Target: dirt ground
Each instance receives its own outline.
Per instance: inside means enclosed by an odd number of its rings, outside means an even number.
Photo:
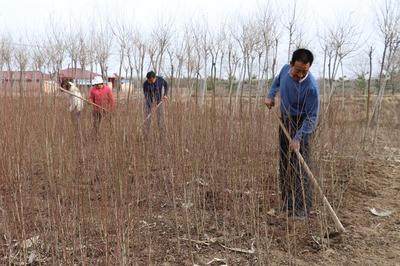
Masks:
[[[173,183],[165,182],[164,175],[169,169],[168,161],[149,167],[147,161],[137,163],[134,169],[127,169],[126,191],[121,189],[125,196],[116,197],[115,184],[101,179],[102,166],[96,165],[97,156],[87,157],[85,162],[68,158],[69,165],[60,167],[54,174],[63,178],[50,179],[46,165],[33,155],[23,165],[30,176],[20,181],[0,183],[0,265],[240,265],[400,265],[400,163],[399,100],[391,103],[388,115],[397,115],[387,123],[383,120],[375,145],[368,143],[364,151],[360,148],[357,154],[328,154],[317,159],[319,163],[336,164],[333,174],[338,177],[331,185],[343,187],[342,198],[336,198],[332,203],[347,232],[341,235],[336,235],[332,220],[327,215],[319,200],[308,221],[294,220],[279,211],[279,196],[274,183],[268,183],[268,188],[251,187],[251,182],[241,185],[242,190],[223,189],[213,190],[205,179],[197,178],[189,179],[185,190],[178,196],[174,195]],[[150,149],[145,160],[158,160],[167,156],[162,151]],[[214,175],[225,172],[228,162],[217,161]],[[185,161],[181,170],[199,167],[195,162]],[[260,148],[260,158],[268,158],[276,155]],[[197,193],[199,202],[189,202],[187,193]],[[87,144],[88,154],[96,154],[90,150],[98,149],[97,142]],[[375,215],[370,211],[373,207],[379,212],[390,211],[385,217]],[[243,162],[243,168],[251,164],[263,166],[267,160],[258,162]],[[81,177],[83,172],[88,173],[87,178],[69,179],[68,175]],[[57,159],[55,150],[53,165],[63,165]],[[132,172],[144,174],[134,178]],[[259,191],[266,191],[270,197],[266,197]],[[130,186],[140,189],[129,192]],[[217,159],[204,158],[212,163]],[[115,154],[115,159],[125,155]],[[6,164],[2,162],[1,167],[6,168]],[[241,211],[248,208],[249,212]]]
[[[322,245],[320,235],[318,218],[316,214],[312,215],[308,222],[291,220],[281,214],[274,215],[264,214],[261,222],[273,228],[266,237],[270,239],[270,245],[263,250],[255,244],[255,254],[251,254],[252,240],[244,235],[240,242],[230,241],[223,247],[224,241],[223,232],[210,228],[208,235],[201,237],[202,241],[193,241],[191,247],[187,240],[181,242],[181,249],[191,249],[193,253],[193,260],[199,265],[324,265],[400,265],[400,147],[389,147],[382,144],[384,149],[373,154],[364,153],[363,162],[364,175],[357,178],[357,182],[350,182],[343,199],[344,205],[337,213],[347,232],[341,235],[334,235]],[[152,225],[153,245],[152,250],[142,250],[145,254],[149,252],[154,253],[155,259],[154,265],[193,265],[188,253],[176,254],[176,237],[172,224],[165,223],[169,210],[162,211],[161,216],[151,221]],[[370,213],[372,208],[379,210],[388,210],[392,213],[387,217],[380,217]],[[243,252],[231,250],[225,247],[244,249]],[[138,265],[145,265],[149,262],[144,258]],[[258,253],[263,253],[265,258],[260,262]],[[295,255],[290,254],[289,248]],[[360,179],[365,181],[359,183]],[[331,230],[335,232],[332,225]],[[289,230],[291,235],[287,235]]]

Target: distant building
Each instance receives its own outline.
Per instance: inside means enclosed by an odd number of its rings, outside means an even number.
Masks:
[[[101,76],[100,74],[86,70],[84,70],[79,68],[75,69],[71,68],[67,68],[67,69],[60,70],[59,75],[60,82],[61,81],[68,80],[72,80],[75,84],[85,86],[89,86],[91,85],[91,81],[97,76]]]
[[[22,81],[30,83],[40,83],[40,81],[50,80],[51,78],[49,74],[43,73],[39,71],[23,71],[21,77],[21,72],[19,71],[0,71],[0,81],[3,83],[14,81],[13,82],[20,82],[22,77]]]
[[[51,75],[38,71],[23,71],[22,73],[19,71],[0,71],[0,83],[1,93],[8,91],[14,93],[18,93],[22,91],[25,93],[35,95],[41,91],[41,87],[43,92],[48,87],[51,82]]]
[[[71,80],[83,89],[91,87],[91,81],[97,76],[101,76],[100,74],[86,70],[68,68],[59,71],[59,78],[57,78],[57,73],[49,74],[38,71],[23,71],[21,76],[21,71],[0,71],[0,87],[5,88],[12,88],[17,91],[21,88],[25,92],[33,94],[39,93],[41,91],[45,93],[51,93],[56,92],[60,81],[67,80]],[[110,88],[115,88],[117,80],[117,74],[107,78],[107,83]]]
[[[59,72],[59,77],[60,81],[67,80],[72,80],[76,85],[81,86],[91,86],[91,81],[97,76],[101,76],[101,74],[78,68],[76,69],[70,68],[66,68],[68,69],[64,69]],[[109,77],[107,78],[107,82],[111,88],[115,86],[116,78],[118,78],[114,75],[115,76]]]

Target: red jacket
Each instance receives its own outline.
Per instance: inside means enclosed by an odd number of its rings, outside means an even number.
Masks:
[[[102,85],[104,86],[100,89],[99,89],[95,86],[91,88],[90,93],[89,100],[97,105],[101,106],[109,111],[113,111],[115,108],[115,102],[111,89],[106,85]],[[94,112],[99,112],[103,110],[98,107],[94,106]]]

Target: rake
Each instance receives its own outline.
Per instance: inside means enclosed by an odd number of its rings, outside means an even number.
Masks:
[[[346,232],[346,231],[332,207],[322,190],[316,179],[308,166],[303,157],[298,150],[294,150],[301,164],[308,175],[310,177],[311,181],[318,192],[323,201],[323,202],[328,209],[328,211],[335,224],[335,226],[339,233],[343,233]],[[289,141],[290,142],[292,142],[292,139],[286,128],[279,117],[276,111],[274,111],[275,118],[278,120],[279,124],[285,135]]]

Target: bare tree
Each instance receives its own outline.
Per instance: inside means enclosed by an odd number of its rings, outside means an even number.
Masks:
[[[32,65],[33,69],[40,72],[40,92],[39,90],[40,96],[40,103],[42,103],[43,98],[44,80],[44,76],[45,66],[47,58],[45,47],[41,46],[41,42],[40,40],[36,40],[36,45],[32,47]]]
[[[258,15],[258,23],[262,40],[261,44],[258,48],[259,50],[257,51],[258,55],[259,73],[258,72],[259,79],[257,99],[261,95],[266,93],[263,90],[264,86],[266,89],[265,82],[269,80],[269,72],[271,71],[271,67],[270,58],[273,53],[273,48],[277,35],[276,28],[277,30],[276,20],[274,16],[274,12],[270,6],[266,6],[266,7],[262,9]],[[276,58],[273,59],[276,60]]]
[[[178,42],[175,46],[175,55],[177,62],[176,74],[177,82],[176,87],[179,91],[183,73],[183,69],[185,57],[185,51],[186,41],[184,37],[183,36],[178,45]],[[171,94],[172,96],[172,91]]]
[[[235,39],[237,43],[240,48],[242,55],[242,68],[241,72],[242,76],[241,86],[238,87],[237,96],[239,96],[239,112],[242,113],[242,100],[244,91],[243,84],[245,83],[246,75],[247,73],[247,80],[249,88],[249,99],[250,103],[249,106],[251,106],[252,87],[252,83],[253,69],[255,58],[257,57],[256,52],[256,48],[261,42],[260,34],[257,31],[257,25],[255,20],[249,20],[240,24],[240,30],[236,30],[236,33],[233,34]]]
[[[256,26],[255,21],[252,21],[251,24],[252,24],[254,29],[252,35],[254,36],[249,37],[247,45],[248,53],[249,56],[247,62],[248,66],[247,67],[248,80],[249,100],[249,106],[251,111],[252,104],[253,89],[254,67],[255,61],[257,57],[261,57],[263,52],[261,48],[262,41],[261,40],[261,34],[259,34],[259,30]],[[250,115],[251,114],[253,113],[250,111]]]
[[[198,63],[198,67],[200,67],[200,62],[201,62],[200,58],[202,58],[202,66],[203,72],[202,85],[201,104],[204,104],[207,89],[208,71],[208,61],[210,54],[210,38],[209,29],[207,24],[204,24],[204,27],[198,27],[197,31],[193,30],[193,36],[195,41],[197,54],[199,58]]]
[[[288,15],[289,20],[285,22],[285,27],[288,31],[288,39],[289,37],[288,44],[288,58],[287,60],[289,63],[292,50],[293,45],[294,47],[295,41],[295,36],[297,29],[297,19],[298,15],[297,6],[297,1],[294,0],[293,2],[293,6],[291,7],[289,7],[290,12]]]
[[[175,84],[174,83],[175,65],[176,65],[174,61],[175,60],[175,56],[174,51],[173,49],[167,48],[167,52],[169,60],[169,70],[170,68],[169,77],[169,82],[170,80],[169,88],[170,96],[172,99],[172,94],[173,88]]]
[[[242,104],[243,88],[243,84],[245,80],[247,63],[249,55],[248,52],[246,45],[247,47],[247,41],[248,35],[247,37],[248,26],[244,21],[240,26],[240,30],[235,33],[233,29],[231,31],[233,34],[233,36],[240,49],[242,56],[241,68],[240,72],[239,81],[237,88],[236,95],[236,105],[239,99],[240,102],[239,105],[239,113],[242,113]]]
[[[225,29],[223,26],[216,35],[212,34],[210,34],[209,51],[211,58],[211,70],[210,72],[212,88],[213,94],[212,101],[212,105],[215,106],[216,85],[217,71],[217,62],[219,57],[221,57],[220,61],[222,65],[223,54],[224,54],[223,48],[223,44],[225,41],[226,36]],[[220,72],[220,76],[222,75]]]
[[[181,76],[182,74],[182,70],[184,61],[184,46],[185,44],[183,39],[177,36],[174,38],[173,44],[169,45],[167,49],[167,52],[169,60],[169,83],[170,81],[169,88],[170,98],[172,98],[174,89],[176,86],[179,90]],[[177,87],[175,84],[175,79],[177,82]]]
[[[135,35],[135,31],[131,30],[129,33],[128,40],[127,38],[126,56],[127,60],[126,61],[127,66],[126,67],[126,77],[129,77],[128,91],[127,100],[128,105],[129,105],[131,92],[133,85],[133,73],[135,68],[135,64],[134,62],[137,57],[135,51],[136,53]],[[139,79],[139,75],[140,71],[138,67],[137,74],[137,80]],[[139,86],[137,82],[136,87],[138,87]]]
[[[380,7],[377,15],[378,27],[382,40],[383,46],[383,50],[380,64],[379,79],[379,92],[372,111],[371,124],[375,124],[378,125],[379,121],[379,116],[381,109],[382,101],[385,91],[387,80],[390,80],[395,70],[395,63],[396,57],[399,51],[400,39],[400,8],[397,1],[385,0],[384,6]]]
[[[156,45],[157,54],[156,59],[157,57],[157,64],[156,62],[157,68],[154,70],[158,73],[160,73],[163,68],[164,59],[164,55],[166,52],[171,41],[173,29],[171,23],[166,23],[160,22],[153,30],[151,37],[155,41]]]
[[[23,95],[25,82],[25,72],[26,72],[29,61],[30,56],[29,53],[30,51],[28,47],[26,46],[17,45],[15,48],[14,53],[15,62],[19,72],[19,87],[20,95]]]
[[[65,44],[66,54],[69,58],[71,60],[70,65],[71,70],[72,68],[73,77],[71,77],[75,80],[76,79],[76,75],[78,64],[79,58],[80,42],[79,40],[81,35],[80,31],[77,31],[75,25],[70,25],[69,31],[67,32],[65,38],[66,36]]]
[[[7,42],[6,38],[2,35],[0,37],[0,70],[2,73],[5,63],[5,53]],[[3,79],[4,77],[2,76],[1,78]],[[3,83],[3,80],[2,81]]]
[[[231,111],[232,101],[232,96],[234,81],[236,79],[236,75],[237,69],[241,60],[241,59],[233,41],[232,38],[228,37],[229,38],[228,42],[227,53],[227,58],[228,62],[227,67],[228,80],[229,94],[229,108]]]
[[[373,58],[374,46],[369,46],[368,50],[364,50],[358,57],[357,63],[353,67],[353,72],[357,78],[356,81],[359,80],[360,84],[356,85],[356,88],[363,90],[363,93],[367,96],[366,105],[366,120],[368,124],[369,119],[370,107],[371,85],[372,74],[373,66]]]
[[[271,71],[272,73],[272,77],[275,77],[276,73],[277,63],[278,52],[279,42],[279,38],[277,35],[274,40],[273,47],[272,45],[273,50],[272,61]]]
[[[97,46],[97,40],[93,39],[95,38],[90,38],[88,50],[89,59],[90,71],[90,75],[91,75],[90,79],[92,79],[95,77],[92,77],[92,73],[97,72],[98,63],[97,56],[97,50],[96,52]],[[91,36],[95,36],[95,33],[93,29],[91,35]]]
[[[121,82],[122,70],[125,59],[125,57],[127,54],[126,50],[128,49],[128,43],[130,36],[130,32],[132,32],[132,30],[125,24],[120,23],[116,22],[114,26],[111,29],[118,43],[119,55],[119,64],[117,82],[117,99],[119,100],[121,88]]]
[[[144,65],[147,49],[146,41],[144,37],[140,33],[140,32],[136,30],[132,30],[130,36],[130,43],[133,44],[133,48],[128,54],[128,61],[130,62],[130,66],[132,66],[132,62],[136,72],[137,79],[137,83],[136,87],[138,88],[143,80],[144,76]]]
[[[133,76],[134,66],[132,58],[132,52],[134,49],[133,45],[130,41],[132,40],[130,39],[129,38],[126,50],[126,57],[127,57],[125,69],[125,75],[127,79],[129,77],[128,89],[127,102],[128,106],[129,105],[131,92],[133,85]]]
[[[327,65],[329,86],[330,90],[325,111],[325,113],[328,112],[332,96],[334,95],[335,89],[333,85],[337,75],[339,69],[342,65],[344,59],[357,50],[358,40],[359,33],[357,27],[352,23],[350,19],[346,20],[341,20],[333,26],[329,27],[325,35],[326,36],[321,37],[322,41],[321,45],[324,52],[324,60]],[[343,78],[342,82],[344,82],[344,76]]]
[[[196,35],[192,33],[192,27],[186,26],[185,30],[184,39],[184,54],[186,69],[187,80],[187,84],[189,92],[189,96],[192,96],[194,83],[194,78],[195,76],[199,77],[200,65],[200,54],[198,45],[195,45],[196,43],[194,35]],[[195,55],[193,51],[196,50],[197,52],[197,58]]]
[[[105,25],[99,25],[99,29],[95,29],[94,34],[94,39],[93,48],[95,49],[95,53],[96,63],[100,65],[101,74],[104,80],[107,80],[108,74],[108,65],[111,54],[113,42],[113,37],[111,28],[108,23]]]
[[[158,67],[158,55],[157,51],[158,47],[157,43],[155,39],[150,38],[149,42],[148,40],[147,52],[149,57],[150,63],[148,70],[152,70],[157,71]]]
[[[53,20],[50,26],[49,31],[47,35],[46,48],[47,59],[47,64],[46,64],[52,78],[58,81],[59,79],[59,73],[63,65],[66,56],[67,50],[66,52],[65,36],[64,38],[65,32],[59,30]],[[55,88],[53,88],[53,92],[55,92]]]
[[[82,32],[79,33],[77,43],[78,41],[78,61],[80,66],[82,77],[83,75],[84,70],[85,71],[88,64],[90,64],[91,60],[94,56],[91,54],[90,47],[90,43],[88,39],[86,34]],[[90,79],[92,78],[91,76]]]
[[[0,42],[1,48],[1,67],[3,70],[3,65],[5,65],[8,72],[8,78],[9,88],[13,88],[13,74],[12,70],[13,58],[13,53],[12,38],[10,34],[3,34],[1,38],[1,44]]]
[[[327,93],[326,92],[327,88],[326,87],[326,71],[327,59],[328,49],[328,45],[329,44],[326,43],[322,44],[322,48],[324,56],[323,57],[323,71],[322,75],[323,83],[323,87],[322,100],[323,98],[322,105],[322,109],[325,110],[325,106]]]
[[[226,55],[226,51],[227,41],[228,36],[227,36],[229,32],[228,33],[227,25],[224,23],[221,27],[219,31],[218,38],[219,39],[218,43],[220,51],[221,56],[220,54],[219,74],[219,78],[221,81],[223,74],[223,68],[224,60]]]
[[[368,79],[367,86],[367,99],[366,116],[366,121],[368,121],[369,120],[370,106],[371,85],[372,72],[373,68],[372,64],[373,54],[374,49],[372,45],[369,49],[368,53],[369,63]]]
[[[198,102],[199,80],[201,77],[201,104],[204,103],[207,86],[208,71],[207,66],[209,54],[209,38],[208,29],[205,27],[201,27],[197,25],[193,24],[189,30],[189,35],[191,38],[187,40],[187,46],[186,48],[188,61],[188,71],[196,76],[195,101],[196,105]],[[192,54],[192,50],[196,50],[196,54]],[[193,81],[190,87],[191,89],[194,84]],[[203,75],[199,72],[203,69]],[[190,95],[193,93],[190,91]]]
[[[367,95],[366,104],[366,124],[365,129],[363,135],[363,148],[365,148],[365,142],[369,126],[370,106],[371,87],[371,83],[373,66],[372,62],[373,58],[374,47],[372,46],[371,45],[368,51],[368,57],[369,65],[368,63],[369,68],[366,74],[363,73],[363,75],[368,74],[367,87],[366,91]]]

